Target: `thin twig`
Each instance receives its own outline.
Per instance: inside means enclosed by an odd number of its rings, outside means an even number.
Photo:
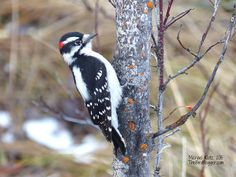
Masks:
[[[94,125],[90,119],[89,118],[85,118],[85,120],[78,119],[70,116],[65,113],[62,111],[56,108],[51,106],[41,97],[38,102],[33,102],[33,104],[47,112],[49,111],[50,113],[54,114],[56,118],[59,118],[63,120],[75,123],[81,125],[86,125],[91,126],[97,129],[99,129],[98,126]]]
[[[215,20],[216,14],[219,6],[220,0],[215,0],[214,9],[213,13],[211,17],[207,27],[201,38],[200,45],[199,43],[198,49],[196,53],[193,52],[188,48],[184,46],[180,39],[180,35],[181,27],[180,28],[179,33],[178,31],[177,39],[182,48],[189,53],[194,56],[194,60],[188,65],[180,70],[174,75],[169,77],[166,81],[164,85],[166,87],[169,82],[173,79],[181,75],[186,73],[189,69],[195,66],[195,64],[199,62],[212,48],[221,43],[223,43],[223,41],[221,40],[212,45],[201,55],[200,52],[207,36],[212,25]]]
[[[86,120],[76,119],[78,118],[69,117],[63,114],[62,117],[65,121],[71,122],[81,125],[88,125],[93,127],[97,129],[98,129],[100,128],[96,125],[92,123],[91,119],[87,118],[84,119]]]
[[[180,108],[186,108],[186,106],[178,106],[176,107],[170,112],[169,113],[163,120],[164,121],[168,119],[174,112]]]
[[[116,8],[116,6],[114,2],[112,1],[114,0],[108,0],[109,3],[115,8]]]
[[[164,26],[165,26],[170,15],[170,11],[173,3],[173,0],[169,0],[168,3],[168,5],[165,17],[164,22]]]
[[[197,59],[198,59],[200,58],[196,55],[198,54],[193,53],[190,49],[184,46],[180,39],[180,34],[182,27],[182,26],[181,24],[177,35],[177,39],[182,48],[188,52],[188,53],[192,55]]]
[[[220,44],[224,43],[224,41],[222,40],[220,40],[218,41],[207,48],[204,53],[200,56],[200,58],[204,57],[211,49]]]
[[[164,140],[165,139],[180,131],[181,129],[179,127],[175,129],[169,133],[168,133],[164,136]]]
[[[154,45],[154,51],[156,54],[157,57],[158,55],[158,47],[154,34],[152,32],[151,37],[152,38]]]
[[[197,53],[199,54],[201,50],[202,46],[203,45],[208,34],[213,22],[215,21],[216,14],[219,6],[220,0],[215,0],[214,6],[214,10],[209,23],[208,24],[208,25],[205,31],[202,36],[199,47],[198,46],[198,50]]]
[[[185,11],[180,13],[180,14],[177,15],[173,17],[172,18],[169,22],[166,22],[165,29],[166,30],[173,24],[177,21],[184,17],[186,15],[191,11],[194,9],[189,9]]]

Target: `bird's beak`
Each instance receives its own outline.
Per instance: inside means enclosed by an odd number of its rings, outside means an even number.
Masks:
[[[98,34],[92,34],[90,35],[86,35],[83,43],[87,44],[89,42]]]

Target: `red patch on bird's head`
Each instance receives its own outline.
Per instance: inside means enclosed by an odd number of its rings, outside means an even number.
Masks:
[[[60,41],[58,44],[59,49],[60,49],[64,46],[63,42]]]

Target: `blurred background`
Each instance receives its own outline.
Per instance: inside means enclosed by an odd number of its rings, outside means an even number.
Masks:
[[[80,96],[76,91],[70,71],[61,58],[57,46],[58,39],[65,33],[71,31],[78,31],[86,33],[98,33],[98,37],[94,41],[94,49],[102,53],[110,61],[115,48],[115,33],[114,8],[107,0],[33,0],[1,0],[0,11],[0,161],[0,177],[89,177],[107,177],[112,176],[112,146],[107,143],[99,131],[94,127],[90,123],[86,109]],[[163,150],[161,174],[170,177],[184,175],[188,177],[200,176],[204,173],[206,177],[236,177],[236,108],[236,62],[235,58],[236,52],[236,37],[230,43],[224,62],[219,71],[209,95],[195,117],[190,119],[185,125],[181,127],[181,131],[168,138],[166,142],[172,146]],[[175,15],[189,8],[195,8],[191,13],[173,25],[166,33],[165,53],[166,61],[166,75],[174,73],[190,62],[192,58],[180,47],[176,39],[180,24],[183,24],[181,39],[183,43],[194,51],[196,51],[203,32],[210,19],[212,8],[207,0],[182,0],[174,2],[171,15]],[[165,117],[169,117],[164,124],[172,122],[181,115],[188,111],[188,107],[194,104],[201,94],[208,78],[217,60],[220,53],[221,46],[217,46],[205,57],[203,61],[194,68],[186,75],[181,76],[170,84],[166,93],[165,104]],[[206,42],[205,48],[222,38],[233,9],[233,1],[225,0],[219,10],[217,18]],[[223,164],[210,166],[192,165],[188,164],[188,155],[204,155],[223,156]],[[152,60],[151,103],[156,104],[157,79],[154,59]],[[153,130],[156,130],[155,112],[150,110]],[[176,108],[173,114],[168,114]],[[153,160],[156,154],[152,154]]]

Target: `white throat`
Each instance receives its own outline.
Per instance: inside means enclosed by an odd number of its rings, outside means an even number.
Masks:
[[[76,46],[74,47],[73,47],[69,53],[63,53],[63,57],[65,62],[69,65],[73,63],[72,62],[76,59],[72,57],[74,56],[74,55],[80,48],[80,46]]]
[[[74,54],[79,50],[81,46],[76,46],[72,48],[70,52],[66,53],[63,54],[64,61],[69,65],[70,65],[74,62],[75,58],[73,58]],[[91,42],[87,43],[81,50],[80,53],[83,54],[88,55],[86,54],[90,53],[91,50],[92,52],[92,43]]]

